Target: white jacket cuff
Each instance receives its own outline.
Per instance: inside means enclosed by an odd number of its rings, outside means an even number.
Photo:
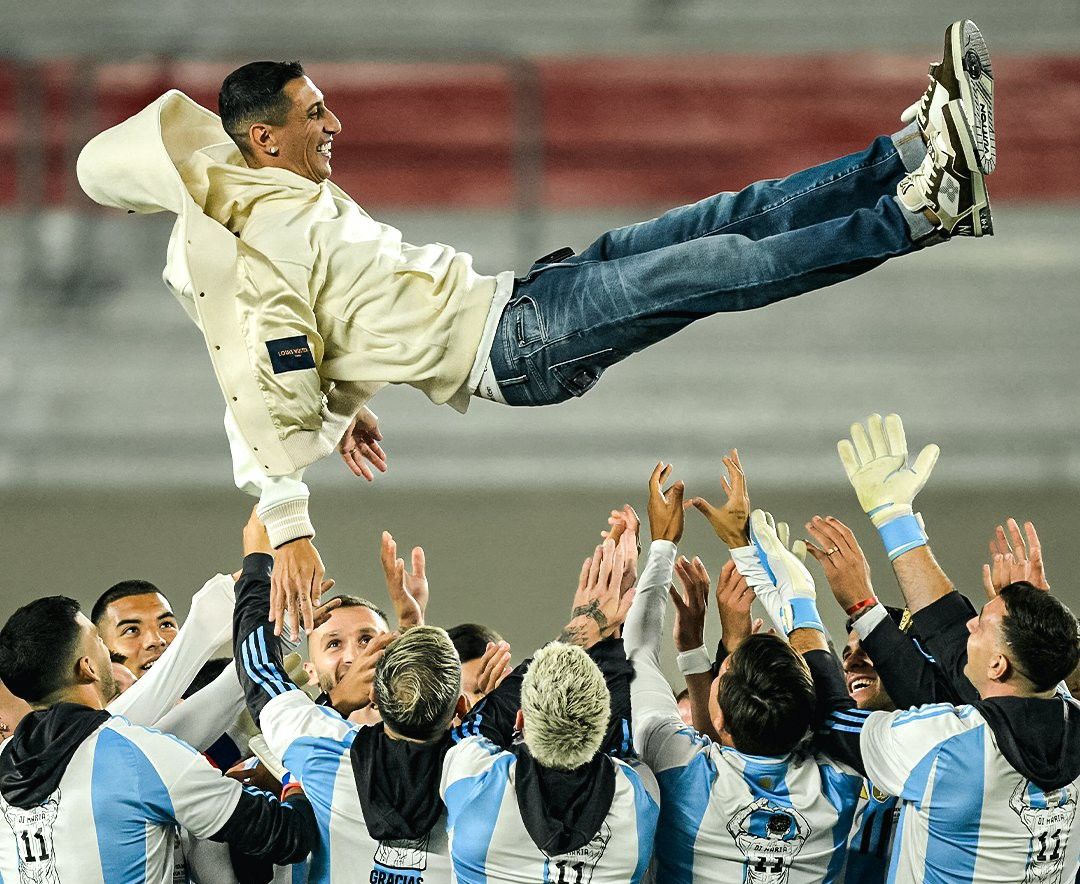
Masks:
[[[315,537],[315,531],[308,514],[308,495],[276,503],[264,509],[262,500],[257,511],[266,528],[271,546],[275,549],[288,542],[303,537]]]

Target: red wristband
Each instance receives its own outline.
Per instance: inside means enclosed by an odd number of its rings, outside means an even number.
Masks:
[[[292,795],[302,791],[302,786],[300,782],[294,780],[288,783],[283,788],[279,799],[283,801]]]
[[[853,618],[857,614],[879,603],[876,597],[871,596],[859,602],[852,606],[845,609],[845,612],[849,618]]]

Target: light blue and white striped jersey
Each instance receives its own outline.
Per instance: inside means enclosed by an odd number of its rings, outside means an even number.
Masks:
[[[624,644],[636,670],[631,689],[634,743],[643,761],[654,771],[660,787],[661,803],[654,868],[657,881],[667,884],[819,884],[838,881],[844,864],[847,841],[863,780],[855,771],[815,755],[794,753],[780,758],[751,756],[717,745],[682,722],[672,691],[659,666],[659,646],[676,549],[669,541],[653,541],[624,630]]]
[[[0,882],[35,884],[173,884],[173,848],[179,826],[204,839],[220,831],[236,808],[243,788],[238,782],[224,777],[197,752],[174,737],[129,723],[125,718],[112,716],[77,747],[55,791],[38,807],[23,810],[0,799]]]
[[[656,850],[656,879],[667,884],[725,884],[736,880],[755,884],[815,884],[838,881],[844,865],[846,846],[862,783],[860,775],[816,755],[794,753],[780,758],[751,756],[718,745],[675,718],[640,718],[635,708],[635,740],[644,761],[654,770],[661,790],[661,811]]]
[[[311,855],[309,879],[312,884],[449,884],[452,880],[444,814],[424,840],[377,841],[369,835],[356,784],[350,751],[359,729],[332,710],[315,704],[300,690],[286,690],[266,703],[260,714],[260,726],[270,750],[279,757],[290,774],[300,781],[314,810],[320,831],[320,842]]]
[[[888,881],[934,884],[975,881],[987,884],[1071,884],[1076,878],[1080,853],[1080,819],[1076,816],[1080,780],[1046,793],[1017,772],[999,751],[992,729],[975,707],[938,704],[907,711],[863,713],[850,709],[840,715],[862,718],[860,748],[867,773],[882,790],[898,795],[903,802]]]
[[[447,811],[454,879],[459,884],[538,884],[639,884],[649,865],[659,812],[655,782],[647,770],[606,755],[606,759],[615,769],[615,789],[610,810],[595,836],[584,847],[563,855],[547,856],[538,848],[524,825],[515,788],[517,756],[481,736],[471,736],[454,745],[445,757],[441,792]]]
[[[896,826],[900,810],[898,797],[884,793],[866,779],[863,786],[855,814],[853,829],[849,840],[847,858],[842,878],[843,884],[886,884]]]

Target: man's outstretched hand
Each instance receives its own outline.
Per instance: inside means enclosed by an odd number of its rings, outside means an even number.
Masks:
[[[346,465],[356,476],[364,478],[370,482],[374,480],[373,466],[381,472],[387,472],[387,463],[386,454],[379,444],[383,437],[379,428],[378,419],[371,410],[363,406],[354,418],[345,432],[339,444],[339,450]]]
[[[425,623],[425,614],[429,598],[429,586],[426,574],[426,560],[424,550],[420,547],[413,548],[411,555],[412,571],[406,571],[404,560],[397,557],[397,543],[389,532],[385,531],[381,534],[380,556],[388,590],[398,621],[398,629],[402,631]]]
[[[322,584],[325,571],[320,555],[309,538],[301,538],[282,545],[274,553],[275,560],[271,582],[270,619],[275,625],[275,635],[281,635],[288,618],[291,641],[299,641],[301,622],[304,629],[309,632],[315,628],[314,608],[319,604],[322,593],[329,587]]]
[[[722,461],[728,472],[728,477],[721,476],[720,481],[726,496],[726,500],[722,507],[717,507],[700,497],[693,498],[684,504],[684,509],[692,506],[705,515],[717,536],[730,548],[745,547],[749,545],[749,523],[750,505],[745,476],[739,457],[737,449],[732,449],[729,454],[723,457]]]

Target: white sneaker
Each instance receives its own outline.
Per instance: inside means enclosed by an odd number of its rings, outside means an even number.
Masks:
[[[940,111],[942,126],[938,128],[931,123],[928,130],[927,155],[920,167],[901,180],[897,187],[897,195],[904,206],[914,213],[928,212],[942,233],[948,236],[985,236],[993,234],[992,218],[983,174],[979,168],[973,136],[968,126],[962,102],[956,99],[944,105]]]
[[[946,29],[943,60],[929,66],[930,83],[920,101],[910,106],[901,116],[903,122],[917,121],[927,142],[931,128],[943,129],[941,116],[943,107],[951,101],[961,100],[968,127],[974,138],[979,168],[985,174],[990,174],[996,166],[996,149],[993,114],[993,80],[989,50],[979,29],[972,21],[964,19],[954,23]]]

